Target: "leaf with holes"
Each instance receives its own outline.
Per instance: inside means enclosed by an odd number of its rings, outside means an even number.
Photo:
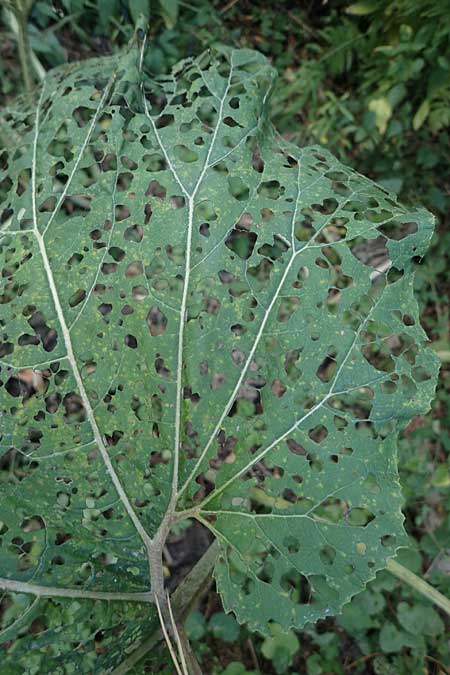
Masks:
[[[434,227],[426,210],[405,210],[391,193],[346,167],[319,147],[300,149],[279,138],[269,123],[268,101],[274,75],[264,57],[252,51],[223,49],[177,64],[171,76],[156,81],[141,70],[142,55],[132,46],[127,54],[58,69],[47,76],[34,110],[6,111],[2,118],[11,144],[0,153],[1,232],[0,257],[2,273],[0,351],[1,460],[0,553],[4,635],[11,661],[44,672],[62,672],[62,659],[73,659],[73,672],[97,672],[117,666],[125,652],[149,630],[156,615],[149,602],[156,595],[164,603],[161,551],[174,522],[192,516],[209,528],[222,544],[215,575],[224,605],[251,628],[270,635],[270,623],[297,627],[338,611],[392,557],[403,540],[401,497],[396,465],[396,432],[414,415],[427,411],[434,389],[438,363],[427,349],[413,293],[413,260],[424,254]]]

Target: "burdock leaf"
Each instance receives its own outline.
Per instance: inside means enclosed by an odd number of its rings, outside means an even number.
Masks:
[[[278,137],[269,122],[269,97],[274,74],[264,57],[252,51],[220,49],[176,65],[171,76],[155,80],[142,70],[143,56],[133,48],[125,54],[61,68],[48,74],[34,110],[4,111],[2,129],[11,138],[0,155],[0,262],[2,279],[0,333],[1,482],[0,531],[1,586],[7,594],[4,626],[12,667],[33,663],[36,672],[60,672],[60,662],[73,656],[74,672],[98,672],[115,667],[154,622],[149,555],[184,510],[208,526],[223,545],[215,576],[226,609],[266,635],[271,622],[298,627],[339,610],[392,557],[403,540],[401,497],[396,464],[396,433],[413,416],[427,410],[434,391],[438,361],[427,349],[413,293],[413,260],[423,256],[433,230],[433,219],[424,209],[405,210],[391,193],[351,170],[319,147],[300,149]]]

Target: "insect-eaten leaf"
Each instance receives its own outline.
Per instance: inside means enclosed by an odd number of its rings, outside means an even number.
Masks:
[[[433,229],[433,218],[424,209],[405,210],[393,194],[350,169],[319,147],[298,148],[279,137],[270,125],[269,103],[275,73],[262,55],[249,50],[216,49],[174,66],[173,77],[156,80],[138,68],[146,62],[132,47],[128,53],[60,68],[48,74],[35,107],[5,111],[4,122],[18,142],[0,153],[0,264],[1,268],[0,371],[1,460],[0,553],[7,662],[42,673],[61,672],[62,659],[70,659],[73,672],[101,672],[117,666],[155,619],[146,602],[150,584],[147,550],[169,508],[188,509],[221,541],[221,554],[214,573],[224,606],[252,629],[269,636],[274,623],[287,630],[335,613],[375,575],[404,541],[395,436],[411,417],[427,411],[434,391],[438,361],[426,348],[413,291],[413,262],[425,254]]]

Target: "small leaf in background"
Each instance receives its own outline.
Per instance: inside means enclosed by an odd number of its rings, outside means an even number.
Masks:
[[[393,111],[407,96],[407,89],[404,83],[398,83],[390,89],[387,95],[387,98]]]
[[[271,624],[270,629],[272,636],[265,639],[261,647],[261,651],[264,657],[273,663],[276,673],[280,675],[285,674],[300,646],[299,640],[293,631],[290,630],[286,631],[280,626],[276,624]]]
[[[179,9],[179,0],[159,0],[161,14],[164,20],[167,29],[173,29],[177,21]]]
[[[77,13],[82,11],[84,7],[85,3],[85,0],[62,0],[62,3],[69,13]]]
[[[237,641],[240,631],[240,627],[236,620],[232,614],[226,614],[223,612],[217,612],[212,615],[208,623],[208,627],[214,636],[222,641],[231,643]]]
[[[369,102],[368,109],[375,114],[375,122],[378,129],[381,135],[385,133],[387,126],[388,122],[392,115],[393,110],[390,101],[385,97],[381,97],[376,99],[373,99]]]
[[[337,644],[335,631],[326,632],[322,633],[313,629],[307,633],[312,640],[314,645],[318,646],[318,652],[312,654],[306,658],[306,665],[307,675],[321,675],[328,673],[335,675],[344,675],[344,670],[339,664],[341,660],[341,656],[339,648]],[[308,650],[302,649],[302,641],[300,637],[300,643],[299,652],[296,658],[301,654]]]
[[[413,121],[413,128],[415,131],[419,130],[427,118],[429,114],[430,110],[430,104],[427,99],[422,102],[414,116]]]
[[[150,19],[150,9],[151,5],[150,0],[129,0],[129,9],[135,26],[142,15],[148,22]]]
[[[383,624],[379,636],[379,642],[381,650],[386,653],[391,653],[400,652],[405,647],[415,647],[417,644],[417,635],[414,637],[407,632],[399,630],[397,626],[393,623],[388,621]]]
[[[366,16],[374,12],[379,6],[377,2],[365,1],[367,2],[360,2],[354,3],[345,9],[346,13],[357,16]]]
[[[188,616],[185,622],[185,629],[186,633],[190,640],[200,640],[205,635],[206,631],[206,621],[204,616],[199,610],[193,610]]]
[[[410,547],[404,548],[399,549],[397,556],[397,561],[402,565],[412,571],[420,576],[422,564],[422,558],[420,552],[416,549],[414,545],[414,541],[411,540]],[[392,581],[392,577],[388,577]]]
[[[97,4],[97,8],[99,19],[99,27],[102,33],[106,33],[111,17],[117,13],[119,8],[120,0],[96,0]]]
[[[411,605],[405,602],[400,602],[397,608],[397,616],[399,623],[405,630],[414,635],[427,635],[432,636],[442,634],[445,628],[444,624],[438,613],[431,605],[417,604]]]
[[[431,481],[434,486],[442,488],[446,488],[450,486],[450,467],[444,464],[440,464],[434,472],[432,477],[432,481]]]
[[[238,662],[232,662],[224,669],[226,670],[221,671],[221,675],[256,675],[255,671],[248,671],[242,663]]]

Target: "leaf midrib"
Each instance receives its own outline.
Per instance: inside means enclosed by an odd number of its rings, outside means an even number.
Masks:
[[[152,129],[170,170],[188,200],[188,220],[186,242],[185,269],[182,299],[180,310],[180,319],[178,337],[176,392],[175,430],[174,441],[174,463],[172,479],[172,491],[168,511],[173,510],[182,491],[178,491],[179,465],[179,455],[181,431],[181,414],[183,395],[183,366],[184,336],[191,268],[191,257],[193,224],[195,204],[195,198],[207,171],[212,166],[209,162],[213,151],[218,133],[223,121],[223,110],[226,98],[230,88],[233,74],[233,51],[230,63],[230,70],[224,92],[220,100],[217,120],[201,172],[194,187],[191,192],[187,190],[180,178],[166,150],[154,121],[150,114],[144,92],[143,97],[145,113],[152,125]]]

